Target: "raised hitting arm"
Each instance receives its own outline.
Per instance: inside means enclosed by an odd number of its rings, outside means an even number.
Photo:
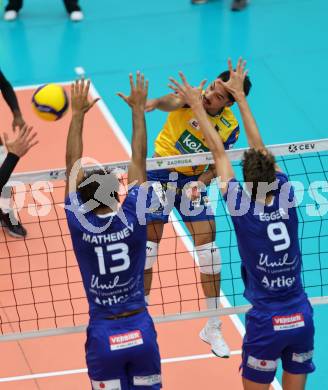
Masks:
[[[221,180],[221,189],[222,193],[226,193],[229,180],[234,177],[233,169],[229,159],[225,151],[223,143],[210,120],[203,106],[201,98],[201,91],[205,81],[203,81],[197,89],[191,87],[184,76],[180,71],[180,76],[182,80],[182,84],[180,84],[175,80],[171,78],[170,80],[174,85],[173,89],[181,96],[182,96],[193,111],[199,124],[200,128],[204,135],[208,146],[213,155],[217,175]]]
[[[145,111],[148,112],[152,111],[156,109],[167,112],[171,112],[179,109],[184,107],[184,106],[188,105],[188,103],[185,99],[185,97],[176,93],[171,93],[158,98],[148,100],[146,103]],[[204,86],[204,84],[201,85],[193,88],[195,89],[201,93]]]
[[[232,63],[229,58],[228,63],[230,74],[230,79],[226,82],[221,81],[223,80],[218,80],[221,84],[234,98],[239,108],[242,118],[245,129],[248,142],[249,146],[257,150],[264,148],[264,144],[257,125],[254,117],[248,104],[244,91],[243,86],[244,80],[247,74],[247,71],[245,71],[246,62],[241,57],[238,61],[236,69],[234,71]]]
[[[66,178],[65,198],[69,192],[75,192],[79,183],[83,180],[83,172],[80,160],[81,160],[83,152],[83,142],[82,138],[84,118],[85,114],[90,110],[99,99],[95,99],[89,103],[88,99],[88,95],[90,84],[90,80],[86,81],[83,79],[77,81],[71,85],[71,97],[72,117],[67,138],[66,151],[66,172],[67,180]],[[76,170],[72,173],[73,165]]]
[[[161,97],[153,99],[148,100],[146,104],[145,109],[146,112],[150,112],[156,109],[166,112],[169,112],[177,110],[185,106],[186,103],[184,99],[180,96],[176,94],[171,93]]]
[[[129,74],[130,84],[130,96],[127,96],[122,93],[117,93],[132,109],[133,132],[132,139],[132,154],[128,172],[128,183],[136,182],[140,185],[146,181],[146,167],[147,145],[147,139],[145,118],[144,114],[148,91],[148,81],[145,82],[144,75],[137,71],[136,79],[136,83],[134,83],[133,75]]]
[[[230,72],[230,79],[226,82],[219,80],[222,86],[231,94],[232,94],[237,104],[240,111],[245,129],[248,142],[250,148],[254,148],[256,150],[264,150],[265,146],[260,133],[254,117],[252,113],[243,90],[243,83],[245,78],[247,74],[247,71],[245,71],[246,61],[244,61],[240,58],[237,64],[236,70],[233,69],[232,63],[230,59],[228,60],[228,64]],[[281,171],[280,167],[276,164],[275,166],[277,171]]]

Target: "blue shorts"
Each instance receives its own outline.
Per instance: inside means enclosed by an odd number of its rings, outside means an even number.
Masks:
[[[89,376],[91,380],[93,390],[159,390],[161,387],[161,364],[156,331],[152,320],[147,311],[125,318],[113,320],[104,319],[100,320],[91,320],[87,330],[87,339],[85,347],[86,351],[86,358]]]
[[[311,304],[307,301],[287,311],[271,312],[265,312],[257,310],[253,308],[246,315],[246,332],[243,343],[242,372],[242,376],[253,382],[266,384],[271,383],[274,379],[277,367],[278,359],[282,359],[282,366],[284,371],[293,374],[307,374],[316,370],[312,360],[314,345],[314,335],[313,312]]]
[[[192,222],[208,220],[214,220],[214,214],[209,202],[205,184],[201,189],[200,196],[195,199],[191,200],[190,197],[192,190],[189,185],[192,182],[197,182],[199,176],[187,176],[177,172],[172,172],[169,170],[164,169],[162,170],[149,171],[147,174],[147,179],[149,187],[147,202],[147,208],[149,211],[147,214],[147,222],[159,221],[164,223],[168,223],[168,218],[170,213],[175,206],[184,222]]]

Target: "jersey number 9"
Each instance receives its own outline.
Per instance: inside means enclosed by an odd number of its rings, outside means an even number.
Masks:
[[[274,245],[274,251],[276,252],[288,249],[290,245],[290,239],[286,225],[282,222],[278,222],[276,223],[270,223],[267,227],[267,233],[270,240],[274,242],[281,241],[281,243],[276,245]]]

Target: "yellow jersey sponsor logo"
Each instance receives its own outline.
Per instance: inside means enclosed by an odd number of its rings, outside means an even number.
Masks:
[[[187,130],[185,130],[181,135],[177,141],[175,145],[176,149],[182,154],[188,154],[195,153],[208,152],[209,150],[201,141]]]
[[[209,150],[199,124],[190,108],[184,108],[174,111],[169,114],[165,123],[155,142],[155,153],[162,157],[187,154],[208,152]],[[239,133],[238,123],[230,108],[225,108],[221,113],[214,117],[209,115],[209,119],[215,128],[222,140],[226,149],[229,149],[237,140]],[[203,165],[202,166],[184,167],[176,167],[175,170],[189,176],[192,175],[200,175],[207,167]]]

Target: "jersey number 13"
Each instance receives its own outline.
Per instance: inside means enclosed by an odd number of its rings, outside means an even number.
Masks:
[[[128,245],[123,243],[117,243],[119,244],[106,245],[106,252],[111,254],[111,260],[119,264],[109,268],[109,273],[115,273],[124,271],[128,269],[130,265],[130,259],[128,251],[129,249]],[[98,263],[99,267],[100,275],[105,275],[106,273],[104,254],[104,248],[100,246],[94,248],[98,258]]]

